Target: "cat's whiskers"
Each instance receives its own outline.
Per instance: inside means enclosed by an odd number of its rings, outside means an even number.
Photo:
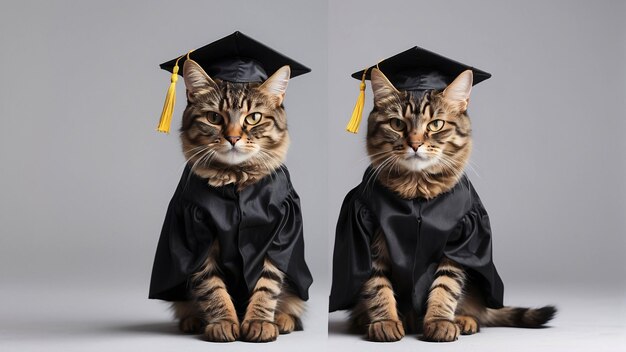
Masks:
[[[192,148],[189,150],[192,151],[198,149],[200,150],[198,151],[185,160],[179,169],[182,169],[192,159],[199,154],[203,153],[204,152],[209,149],[211,149],[211,145],[207,145],[203,146],[200,146]]]
[[[375,157],[385,154],[391,153],[394,151],[392,150],[388,150],[380,152],[371,154],[370,154],[364,157],[359,159],[359,161],[362,161],[369,158],[370,159],[375,159]]]
[[[213,161],[213,160],[217,154],[217,152],[213,150],[212,150],[208,152],[201,158],[203,160],[202,163],[203,166],[207,168],[210,166],[211,161]]]
[[[441,172],[446,176],[453,176],[457,175],[462,172],[462,168],[460,168],[458,164],[459,162],[456,160],[444,154],[443,154],[439,156],[439,164],[442,168]],[[450,170],[450,174],[445,173]],[[433,174],[431,173],[429,172],[429,174]]]
[[[194,171],[198,165],[198,164],[202,163],[202,161],[203,159],[210,155],[215,155],[216,153],[216,151],[212,149],[206,152],[194,162],[191,168],[191,172],[195,172]]]
[[[210,152],[213,150],[209,150],[213,146],[209,145],[205,145],[207,146],[200,146],[189,149],[191,150],[200,149],[199,151],[195,153],[184,161],[184,163],[179,167],[179,171],[185,167],[194,157],[201,153],[206,152]],[[196,164],[201,158],[198,158],[192,165],[191,169],[192,173]],[[191,177],[191,172],[190,172],[185,183],[185,188]]]
[[[192,152],[192,151],[205,148],[209,146],[209,144],[205,145],[201,145],[190,148],[185,151],[187,152]]]
[[[367,178],[365,184],[365,188],[366,190],[368,186],[370,181],[378,168],[381,168],[379,167],[383,164],[379,164],[379,165],[373,168],[370,172],[370,173]],[[386,160],[382,162],[384,163]]]
[[[482,178],[481,177],[477,170],[478,166],[477,164],[468,159],[466,165],[478,178]]]
[[[281,167],[273,165],[275,162],[275,157],[269,153],[262,149],[261,148],[258,152],[257,156],[259,160],[258,160],[265,169],[271,173],[268,175],[274,179],[277,172],[279,169],[284,175],[284,171]]]
[[[394,161],[398,158],[396,155],[391,155],[385,162],[385,163],[378,171],[376,175],[376,180],[380,175],[381,173],[391,165],[392,165]]]
[[[395,165],[399,173],[399,163],[400,157],[396,155],[392,155],[396,158],[394,158],[392,163],[387,167],[388,171],[388,173],[387,177],[389,178],[391,175],[391,171],[392,171]]]
[[[394,155],[391,155],[382,161],[378,166],[373,169],[367,180],[366,179],[365,188],[367,188],[368,187],[370,182],[374,182],[377,178],[378,176],[385,166],[393,160]]]

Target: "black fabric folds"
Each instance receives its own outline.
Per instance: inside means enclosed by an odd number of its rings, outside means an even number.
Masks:
[[[212,187],[186,168],[168,208],[158,245],[154,262],[150,286],[149,298],[176,301],[189,299],[189,278],[202,265],[213,241],[220,241],[220,266],[229,291],[238,309],[242,309],[261,274],[263,262],[266,256],[285,274],[298,296],[304,300],[308,300],[308,289],[312,282],[311,274],[305,262],[302,220],[299,198],[291,183],[287,169],[283,166],[280,170],[237,193],[235,186]]]
[[[375,231],[380,227],[384,232],[391,260],[391,279],[400,310],[404,312],[413,309],[423,315],[429,289],[434,279],[434,274],[440,260],[445,256],[465,267],[473,284],[481,290],[488,306],[494,308],[502,307],[503,284],[492,261],[492,245],[489,218],[475,190],[465,175],[453,189],[429,201],[421,198],[410,200],[402,199],[376,181],[367,182],[371,172],[369,167],[361,184],[349,192],[344,200],[337,224],[333,260],[333,275],[330,299],[330,311],[350,309],[357,301],[360,288],[370,276],[372,268],[370,246]]]

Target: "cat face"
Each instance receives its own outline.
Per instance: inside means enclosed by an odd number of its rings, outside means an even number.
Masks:
[[[187,60],[183,68],[188,104],[184,112],[181,133],[184,155],[193,166],[200,169],[259,168],[271,171],[277,168],[284,160],[289,142],[285,112],[282,103],[290,75],[290,68],[286,65],[278,70],[262,84],[256,83],[233,83],[210,78],[200,66],[191,60]]]
[[[373,165],[382,169],[394,169],[399,172],[404,171],[432,174],[442,173],[461,174],[471,150],[471,126],[466,111],[472,84],[472,71],[468,70],[462,73],[442,92],[428,91],[421,97],[402,91],[398,91],[389,81],[380,70],[374,68],[370,76],[374,93],[374,108],[368,120],[367,150]]]

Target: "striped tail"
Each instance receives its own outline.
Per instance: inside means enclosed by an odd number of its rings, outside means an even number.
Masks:
[[[544,307],[535,309],[533,308],[507,307],[496,309],[487,308],[485,312],[479,317],[479,321],[482,326],[517,327],[526,328],[537,328],[542,327],[555,316],[557,309],[553,306],[546,306]]]

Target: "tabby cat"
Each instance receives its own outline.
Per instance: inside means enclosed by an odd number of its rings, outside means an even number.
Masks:
[[[472,147],[470,120],[466,112],[472,85],[473,75],[471,70],[464,71],[443,91],[430,90],[420,95],[410,92],[397,90],[379,69],[373,69],[371,76],[375,106],[368,119],[367,150],[379,182],[385,187],[404,199],[432,199],[452,189],[462,178]],[[424,316],[417,316],[414,310],[399,312],[390,275],[390,260],[385,234],[379,229],[375,234],[371,244],[372,274],[362,287],[359,301],[352,310],[351,317],[355,327],[366,330],[369,339],[375,341],[398,341],[405,335],[405,331],[423,332],[423,339],[430,341],[455,341],[460,334],[474,334],[483,326],[540,327],[552,318],[555,312],[554,307],[549,306],[538,309],[504,307],[499,309],[487,308],[476,288],[472,286],[467,273],[462,266],[445,257],[440,261],[429,290]]]
[[[290,74],[290,66],[283,66],[263,83],[234,83],[210,78],[198,64],[188,59],[183,68],[188,104],[184,112],[180,135],[183,151],[193,173],[208,182],[213,188],[233,184],[240,191],[262,179],[278,172],[284,161],[289,143],[286,116],[282,103]],[[249,298],[245,312],[238,312],[226,285],[219,263],[221,245],[215,240],[201,269],[191,276],[190,284],[193,300],[173,303],[173,309],[181,330],[185,332],[203,332],[206,340],[223,342],[234,341],[240,337],[247,341],[262,342],[275,340],[278,334],[287,333],[301,328],[300,318],[304,310],[304,301],[294,293],[284,275],[269,259],[265,259],[261,275]]]

